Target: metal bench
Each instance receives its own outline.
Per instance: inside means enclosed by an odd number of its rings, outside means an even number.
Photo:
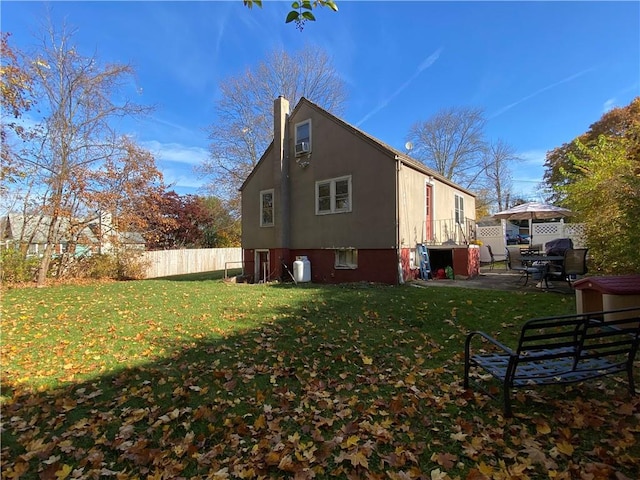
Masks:
[[[635,394],[633,363],[640,344],[640,306],[605,312],[597,312],[533,319],[526,322],[522,327],[517,348],[513,350],[481,330],[468,333],[465,344],[464,387],[469,388],[472,368],[486,371],[502,383],[504,400],[503,409],[506,417],[512,417],[511,398],[511,389],[516,388],[575,383],[607,375],[627,372],[629,392]],[[616,319],[605,322],[605,316]]]

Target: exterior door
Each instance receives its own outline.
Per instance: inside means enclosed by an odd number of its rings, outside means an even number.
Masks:
[[[269,250],[255,250],[255,267],[254,278],[256,279],[256,283],[263,283],[269,280],[270,265],[269,258]]]
[[[425,205],[425,241],[429,242],[433,240],[433,185],[429,184],[426,184],[425,197],[426,204]]]

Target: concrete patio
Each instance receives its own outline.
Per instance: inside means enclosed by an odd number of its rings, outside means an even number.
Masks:
[[[575,295],[574,290],[565,282],[556,281],[549,282],[550,288],[546,289],[537,287],[538,281],[530,277],[528,283],[524,286],[520,272],[505,270],[504,266],[496,265],[492,270],[487,266],[481,267],[479,276],[467,278],[459,277],[455,279],[427,280],[429,281],[417,280],[411,282],[417,286],[429,288],[452,287],[527,292],[544,292],[557,293],[569,295]]]

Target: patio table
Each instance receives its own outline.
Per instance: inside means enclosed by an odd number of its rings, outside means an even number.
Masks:
[[[522,257],[523,261],[531,262],[532,265],[535,262],[545,262],[542,268],[541,277],[536,285],[537,288],[549,288],[550,285],[546,278],[548,270],[548,266],[550,262],[561,262],[564,260],[564,256],[554,255],[532,254],[534,255],[523,255]]]
[[[562,261],[564,260],[564,256],[551,255],[550,256],[539,254],[535,254],[537,255],[522,255],[522,258],[527,261],[533,262],[538,261],[546,262],[555,261]]]

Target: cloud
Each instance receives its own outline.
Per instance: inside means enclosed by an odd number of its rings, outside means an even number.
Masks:
[[[364,116],[361,120],[356,123],[358,127],[383,109],[409,86],[422,72],[433,65],[438,59],[442,52],[443,48],[441,47],[425,59],[418,67],[415,73],[408,79],[389,97],[381,102],[371,111]]]
[[[539,150],[535,149],[518,153],[518,155],[522,160],[525,165],[529,167],[543,167],[546,160],[546,150]]]
[[[516,106],[533,98],[544,92],[556,87],[562,84],[570,82],[594,70],[596,67],[591,67],[575,74],[569,76],[561,80],[546,86],[530,94],[525,96],[518,100],[500,109],[492,114],[488,119],[492,119],[502,114]]]
[[[178,168],[164,167],[162,171],[165,183],[172,186],[177,189],[185,188],[194,189],[199,189],[206,183],[195,174],[190,174],[183,169]]]
[[[204,162],[208,157],[208,151],[202,147],[187,146],[177,143],[163,143],[154,140],[150,141],[141,142],[141,146],[151,152],[158,161],[167,161],[190,165],[198,165]]]
[[[539,184],[542,182],[544,173],[544,166],[547,150],[533,149],[521,152],[518,152],[518,156],[522,159],[520,163],[514,165],[512,182],[518,194],[527,198],[536,199],[541,199],[540,195],[544,195],[544,192],[539,192]]]
[[[606,100],[603,105],[603,113],[605,113],[609,111],[615,107],[616,105],[616,100],[615,98],[611,98],[607,100]]]

